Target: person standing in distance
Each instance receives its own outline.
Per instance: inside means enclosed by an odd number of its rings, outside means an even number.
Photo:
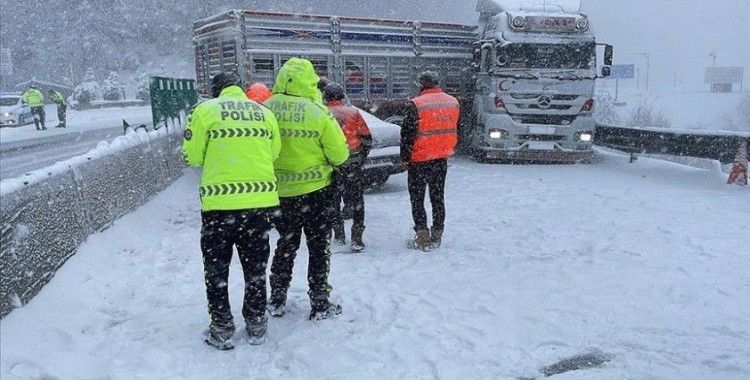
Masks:
[[[244,276],[245,290],[242,312],[251,344],[264,343],[267,326],[266,305],[266,270],[270,252],[268,231],[272,228],[271,217],[279,202],[276,179],[273,165],[281,150],[281,140],[276,118],[270,110],[247,98],[236,75],[231,73],[221,73],[212,78],[212,99],[197,106],[191,114],[184,137],[183,150],[188,165],[203,167],[199,192],[202,212],[201,246],[209,313],[211,320],[206,343],[224,351],[234,347],[231,339],[235,330],[228,295],[228,274],[234,246],[237,250]]]
[[[46,130],[45,121],[44,98],[43,94],[36,85],[31,85],[29,89],[22,95],[22,103],[30,107],[34,119],[36,130]]]
[[[426,71],[419,74],[420,93],[407,104],[408,108],[401,134],[401,155],[403,163],[408,163],[408,187],[414,223],[415,237],[413,242],[414,248],[425,251],[440,247],[444,230],[445,218],[444,190],[447,173],[447,158],[454,155],[457,142],[457,129],[460,112],[459,101],[446,93],[439,87],[439,75],[432,71]],[[432,229],[428,230],[427,217],[424,205],[426,189],[428,190],[432,208],[433,220]]]
[[[351,246],[352,252],[361,252],[365,247],[363,240],[365,209],[363,190],[362,166],[372,146],[372,139],[370,131],[358,108],[344,104],[345,95],[344,88],[338,83],[329,83],[324,90],[324,98],[329,109],[337,120],[344,133],[349,150],[349,159],[334,173],[337,193],[334,202],[336,209],[336,220],[334,226],[334,239],[345,245],[344,221],[341,215],[340,205],[342,196],[345,203],[349,204],[353,212],[353,223],[351,233]]]
[[[282,151],[275,165],[281,206],[281,215],[274,220],[280,236],[272,263],[270,279],[271,289],[269,308],[272,316],[279,317],[284,315],[288,289],[291,283],[294,260],[304,231],[309,254],[308,280],[311,309],[309,319],[325,319],[342,312],[341,306],[330,302],[329,298],[332,288],[328,282],[330,266],[330,239],[335,210],[333,206],[334,190],[331,185],[333,169],[347,161],[349,153],[343,132],[330,112],[323,103],[321,93],[318,88],[319,79],[310,61],[292,57],[281,68],[272,91],[273,95],[266,103],[277,118],[282,139]]]
[[[49,93],[52,100],[56,105],[57,109],[58,125],[55,127],[60,128],[66,128],[66,117],[67,103],[66,99],[64,95],[58,91],[51,89],[50,88]]]

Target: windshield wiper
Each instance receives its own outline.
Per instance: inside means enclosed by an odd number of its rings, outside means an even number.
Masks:
[[[509,77],[519,79],[539,79],[539,75],[527,69],[494,69],[492,73],[495,75],[502,77]]]
[[[573,80],[594,79],[586,76],[580,76],[576,74],[572,69],[569,70],[560,70],[552,72],[546,72],[542,73],[542,76],[549,78],[564,80]]]

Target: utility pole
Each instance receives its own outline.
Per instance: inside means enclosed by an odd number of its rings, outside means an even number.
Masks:
[[[650,88],[649,80],[650,78],[650,55],[647,51],[643,53],[637,53],[636,55],[644,57],[646,62],[646,75],[645,73],[646,81],[646,92],[649,92]]]
[[[640,69],[636,68],[636,76],[637,92],[640,96]]]

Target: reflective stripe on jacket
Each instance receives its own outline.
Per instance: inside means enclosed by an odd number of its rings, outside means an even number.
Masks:
[[[457,129],[460,112],[459,102],[453,97],[445,93],[439,88],[430,88],[424,90],[412,101],[416,106],[419,117],[417,135],[413,145],[411,157],[411,162],[421,162],[446,158],[454,155],[457,142]]]

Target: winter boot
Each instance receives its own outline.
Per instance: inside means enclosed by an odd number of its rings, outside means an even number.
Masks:
[[[433,227],[431,230],[431,237],[430,235],[431,247],[432,249],[436,249],[440,247],[443,233],[443,229],[441,228],[437,228]]]
[[[341,223],[336,223],[333,229],[334,237],[334,242],[338,245],[346,245],[345,228],[343,222]]]
[[[431,247],[431,243],[430,232],[426,228],[421,230],[417,230],[414,240],[414,248],[420,250],[425,251],[429,251]]]
[[[286,291],[277,290],[272,288],[270,300],[268,301],[267,308],[270,313],[273,317],[279,318],[284,316],[286,310],[285,306],[286,300]]]
[[[365,249],[365,245],[363,242],[362,238],[365,227],[363,226],[353,226],[352,229],[351,248],[353,253],[357,253],[361,252]]]
[[[265,314],[257,317],[252,317],[246,320],[246,330],[249,337],[249,341],[251,345],[259,345],[265,342],[266,338],[267,325],[268,321],[268,318]]]
[[[318,321],[328,319],[333,317],[342,313],[342,309],[341,305],[335,304],[328,301],[319,301],[314,304],[309,316],[309,320],[313,320]]]
[[[219,350],[226,351],[234,348],[234,344],[232,338],[235,329],[233,324],[222,325],[214,323],[211,323],[205,341],[205,343]]]

